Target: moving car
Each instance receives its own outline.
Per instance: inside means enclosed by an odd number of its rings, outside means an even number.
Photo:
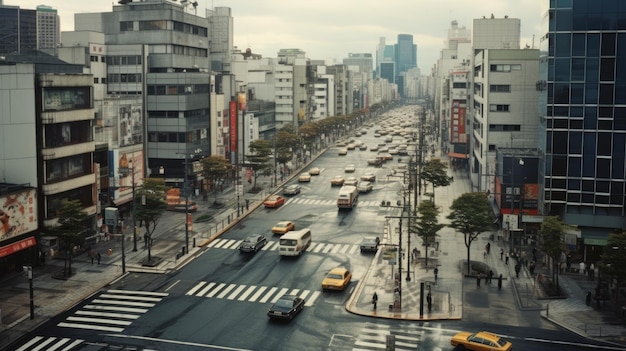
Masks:
[[[344,184],[344,180],[345,181],[343,176],[338,175],[336,176],[335,176],[330,180],[331,186],[340,186]]]
[[[378,146],[374,146],[370,148],[370,151],[376,152],[380,149],[379,148]]]
[[[282,206],[285,202],[285,198],[281,196],[275,195],[268,197],[264,202],[264,206],[267,208],[276,208]]]
[[[384,160],[380,158],[375,158],[377,159],[368,159],[367,162],[368,165],[372,165],[376,167],[381,167],[384,161]]]
[[[258,234],[254,234],[245,238],[243,242],[239,245],[239,250],[241,253],[248,252],[256,252],[266,245],[267,241],[264,235]]]
[[[295,195],[300,193],[301,191],[301,186],[297,184],[291,184],[283,189],[283,195]]]
[[[368,147],[367,146],[367,145],[363,144],[359,146],[359,150],[364,151],[365,149],[366,151]]]
[[[313,167],[309,169],[308,173],[311,175],[319,175],[321,171],[319,167]]]
[[[376,175],[373,173],[365,173],[367,174],[363,174],[360,178],[360,180],[365,181],[375,181],[376,179]]]
[[[311,180],[311,175],[307,172],[300,174],[298,180],[300,182],[310,182]]]
[[[354,164],[348,164],[344,169],[344,170],[346,173],[350,173],[355,172],[356,168]]]
[[[380,241],[379,237],[371,236],[367,236],[362,239],[362,240],[360,244],[360,249],[361,253],[368,252],[376,252],[380,243]]]
[[[347,185],[356,186],[358,185],[358,179],[355,177],[349,177],[347,178],[346,178],[343,184],[343,185]]]
[[[343,156],[347,155],[348,151],[347,149],[343,148],[344,149],[340,149],[338,150],[338,154],[339,156]]]
[[[271,318],[286,319],[291,320],[302,310],[305,304],[305,300],[301,298],[296,295],[282,295],[270,308],[266,314]]]
[[[290,221],[280,221],[271,229],[272,233],[277,234],[284,234],[291,230],[295,230],[295,223],[294,223]]]
[[[322,289],[327,290],[344,290],[346,286],[350,283],[352,276],[351,272],[347,269],[342,267],[337,267],[329,271],[325,277],[322,282]]]
[[[373,185],[371,182],[367,181],[362,181],[364,182],[360,182],[357,186],[357,190],[361,193],[365,193],[369,192],[373,190]]]
[[[488,351],[510,351],[512,348],[512,343],[504,339],[493,333],[483,331],[475,333],[467,332],[460,332],[453,336],[451,340],[451,345],[455,347],[456,350]]]

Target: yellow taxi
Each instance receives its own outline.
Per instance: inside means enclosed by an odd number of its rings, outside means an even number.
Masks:
[[[351,272],[347,269],[342,267],[337,267],[329,271],[325,277],[322,282],[322,290],[344,290],[349,284],[351,280],[352,276]]]
[[[271,230],[273,234],[283,234],[287,233],[287,232],[295,229],[295,223],[290,221],[281,221],[274,225]]]
[[[508,351],[512,350],[512,343],[493,333],[482,331],[477,333],[465,332],[460,332],[453,336],[451,340],[451,345],[457,350],[490,351]]]

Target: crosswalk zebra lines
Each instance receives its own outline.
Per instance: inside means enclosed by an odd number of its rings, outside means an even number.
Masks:
[[[417,327],[408,326],[404,328],[393,328],[388,325],[372,323],[367,322],[362,328],[351,351],[365,351],[386,349],[387,339],[392,339],[395,346],[394,350],[400,351],[417,350],[423,331]]]
[[[351,255],[360,250],[360,245],[350,244],[320,243],[312,242],[308,249],[306,251],[317,253],[329,253],[346,254]],[[229,239],[218,238],[207,245],[206,246],[210,248],[233,249],[238,249],[243,240]],[[278,241],[270,241],[260,250],[265,251],[278,251],[279,243]]]
[[[286,201],[286,204],[293,204],[312,205],[337,206],[337,200],[328,200],[300,198],[296,197],[295,198],[291,198]],[[357,203],[357,207],[379,207],[380,203],[379,201],[363,201],[359,200]]]
[[[305,300],[305,306],[312,306],[322,292],[316,291],[297,289],[283,288],[263,286],[221,283],[201,281],[184,294],[192,296],[251,302],[266,303],[275,303],[282,295],[296,295]]]
[[[168,295],[169,293],[110,289],[104,292],[63,321],[56,325],[60,327],[103,331],[120,333],[142,315]]]
[[[53,337],[35,336],[26,343],[20,347],[15,350],[18,351],[37,351],[41,350],[52,351],[69,351],[76,347],[85,341],[81,339],[76,339],[57,337]]]

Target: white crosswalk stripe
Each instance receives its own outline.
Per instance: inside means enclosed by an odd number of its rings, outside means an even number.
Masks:
[[[328,243],[312,242],[307,251],[317,253],[347,254],[350,255],[355,253],[360,250],[360,246],[354,244]],[[225,239],[218,238],[211,242],[207,247],[236,250],[241,242],[240,240]],[[278,251],[279,247],[279,241],[269,241],[260,251]]]
[[[409,350],[415,350],[419,345],[423,331],[417,327],[411,326],[407,326],[404,328],[392,327],[388,325],[372,323],[365,323],[359,334],[352,350],[355,351],[378,350],[385,349],[388,337],[393,337],[395,346],[394,350],[400,351]]]
[[[64,321],[57,324],[60,327],[103,331],[122,333],[126,327],[130,325],[143,314],[147,312],[169,294],[168,293],[122,290],[111,289],[104,292],[99,295],[72,315],[67,317]],[[199,289],[203,286],[196,286],[195,289]]]
[[[316,291],[308,290],[261,286],[252,285],[252,286],[245,285],[210,282],[203,282],[198,283],[185,293],[185,295],[200,297],[252,302],[265,303],[274,303],[282,296],[286,294],[297,295],[305,300],[305,306],[311,306],[317,299],[321,295],[320,291]]]
[[[336,200],[325,200],[305,198],[291,198],[285,203],[287,204],[310,205],[337,206]],[[377,201],[366,200],[364,201],[358,200],[358,207],[379,207],[380,203]]]
[[[20,347],[15,350],[18,351],[68,351],[79,345],[85,341],[81,339],[75,339],[55,337],[50,337],[36,336]]]

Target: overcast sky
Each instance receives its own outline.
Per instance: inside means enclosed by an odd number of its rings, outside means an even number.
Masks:
[[[350,53],[372,53],[374,59],[379,37],[385,37],[387,45],[397,43],[397,34],[412,34],[417,48],[417,62],[423,74],[427,74],[435,63],[443,47],[451,21],[456,20],[461,25],[471,30],[473,19],[493,16],[500,18],[507,16],[521,19],[521,47],[528,45],[537,47],[541,34],[541,22],[549,0],[315,0],[198,0],[197,14],[204,16],[206,7],[230,7],[234,22],[234,45],[242,50],[249,48],[265,57],[276,57],[280,48],[297,48],[303,50],[309,59],[322,59],[338,63]],[[91,12],[109,12],[117,1],[73,0],[4,0],[4,5],[13,5],[28,9],[35,9],[37,5],[45,4],[58,10],[62,31],[74,31],[74,13]],[[193,12],[191,5],[188,11]]]

